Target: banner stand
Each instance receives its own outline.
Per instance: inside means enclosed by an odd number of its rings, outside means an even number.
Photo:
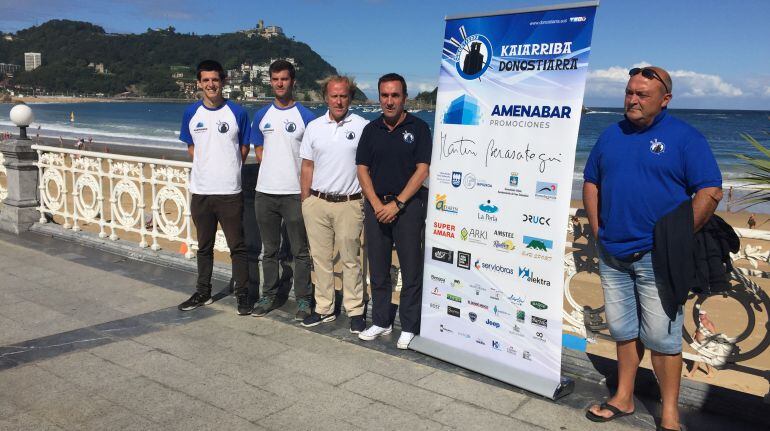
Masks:
[[[410,342],[409,349],[425,354],[467,369],[466,364],[472,361],[474,365],[473,371],[511,385],[521,387],[521,381],[525,380],[529,383],[527,389],[539,394],[550,392],[553,386],[550,379],[543,379],[539,382],[527,371],[514,368],[501,367],[497,362],[480,357],[465,350],[453,347],[418,335]],[[560,384],[549,399],[556,400],[568,395],[574,391],[575,382],[571,378],[562,376]]]

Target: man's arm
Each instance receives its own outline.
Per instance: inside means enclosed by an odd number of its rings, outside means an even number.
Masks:
[[[598,185],[584,180],[583,191],[583,203],[594,239],[598,241],[599,221],[599,189]]]
[[[255,151],[255,155],[256,157],[257,163],[262,163],[263,151],[263,146],[261,145],[257,146],[256,144],[254,147]]]
[[[188,145],[187,149],[191,160],[195,159],[194,158],[194,145]]]
[[[249,150],[249,145],[242,145],[240,148],[241,155],[242,159],[242,164],[244,164],[245,163],[248,156]]]
[[[707,222],[713,214],[716,209],[719,202],[723,198],[723,193],[721,187],[707,187],[697,191],[692,201],[694,224],[694,232],[698,232]]]
[[[375,214],[377,214],[383,206],[382,202],[376,194],[373,185],[368,166],[359,164],[357,167],[357,174],[362,191],[364,195],[369,202],[373,209]]]
[[[312,183],[314,168],[314,163],[312,160],[304,159],[302,160],[301,169],[300,181],[301,191],[300,198],[302,202],[310,195],[310,191]]]
[[[405,187],[397,197],[398,201],[405,203],[409,201],[420,188],[429,174],[429,165],[426,163],[417,163],[415,172],[413,174]],[[378,219],[385,223],[390,223],[395,219],[399,211],[397,204],[395,202],[391,202],[386,205],[378,212],[376,212]]]

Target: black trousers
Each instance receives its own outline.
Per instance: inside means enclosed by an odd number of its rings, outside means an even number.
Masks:
[[[198,276],[196,288],[199,293],[210,294],[212,289],[211,282],[213,267],[213,253],[217,224],[221,225],[231,254],[233,279],[235,283],[235,290],[237,295],[247,294],[247,286],[249,274],[247,264],[247,251],[243,237],[242,217],[243,209],[242,193],[229,195],[203,195],[193,194],[191,200],[191,216],[196,228],[198,244],[197,259]]]
[[[392,294],[392,283],[390,272],[392,261],[392,250],[394,243],[400,264],[402,281],[398,311],[403,331],[419,334],[422,292],[423,258],[423,239],[426,214],[427,189],[421,188],[407,204],[395,221],[389,224],[382,224],[377,221],[372,207],[367,200],[364,206],[364,228],[368,257],[372,295],[372,320],[375,325],[386,328],[393,323],[394,307],[391,302]]]

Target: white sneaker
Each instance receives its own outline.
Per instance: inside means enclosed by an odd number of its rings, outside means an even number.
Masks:
[[[402,331],[400,336],[397,342],[397,348],[405,350],[408,349],[408,346],[415,336],[415,334],[410,332]]]
[[[392,331],[392,325],[386,328],[380,327],[376,325],[373,325],[358,335],[360,339],[366,341],[370,341],[376,339],[377,337],[390,334]]]

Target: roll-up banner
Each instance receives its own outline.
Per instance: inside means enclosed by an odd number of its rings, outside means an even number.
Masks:
[[[410,348],[554,399],[560,390],[561,376],[562,322],[565,242],[573,177],[574,160],[597,1],[447,19],[438,88],[432,159],[430,170],[430,203],[426,224],[421,329]]]

